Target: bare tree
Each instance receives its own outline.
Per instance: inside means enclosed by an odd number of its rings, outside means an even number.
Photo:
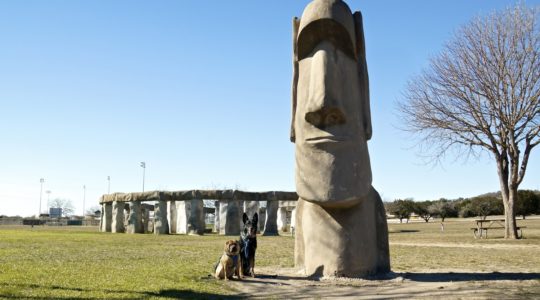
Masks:
[[[62,215],[65,216],[69,216],[73,214],[75,210],[71,200],[67,199],[56,198],[54,199],[49,201],[48,206],[51,208],[61,208],[62,210]]]
[[[92,207],[86,209],[85,214],[86,215],[92,216],[96,215],[96,212],[99,211],[100,211],[100,207],[98,205],[95,205],[91,206]]]
[[[430,61],[430,66],[408,84],[403,101],[400,105],[400,111],[405,119],[406,129],[416,134],[420,142],[421,150],[437,161],[452,150],[477,155],[484,151],[488,152],[496,161],[505,213],[505,237],[515,239],[517,235],[514,209],[518,188],[524,178],[532,149],[540,143],[540,42],[539,9],[520,5],[482,18],[477,18],[459,29],[452,40],[444,46],[442,52]]]

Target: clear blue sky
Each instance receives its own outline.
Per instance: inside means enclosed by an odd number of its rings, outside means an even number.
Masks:
[[[0,199],[0,214],[30,216],[38,212],[41,178],[45,178],[44,190],[51,190],[50,198],[71,198],[78,212],[82,213],[83,185],[87,185],[86,208],[97,204],[99,196],[107,192],[107,176],[111,176],[111,192],[133,192],[142,190],[142,169],[138,162],[146,161],[146,190],[176,190],[200,188],[238,188],[255,191],[274,190],[294,190],[294,146],[289,142],[291,67],[291,18],[300,15],[308,0],[290,1],[221,1],[74,1],[6,0],[0,2]],[[403,1],[399,0],[348,1],[351,9],[363,12],[371,90],[371,100],[374,135],[369,145],[375,186],[386,201],[408,197],[418,200],[465,197],[499,189],[495,166],[488,156],[466,162],[450,157],[440,166],[425,165],[417,155],[410,136],[397,129],[401,124],[394,105],[401,97],[406,81],[419,72],[459,26],[473,17],[512,5],[516,1],[502,0]],[[534,150],[522,188],[540,189],[540,151]],[[540,5],[540,0],[527,0],[526,5]],[[46,207],[47,197],[44,191],[42,205]]]

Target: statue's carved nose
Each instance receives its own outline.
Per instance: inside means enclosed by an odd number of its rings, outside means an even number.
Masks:
[[[346,123],[346,118],[344,113],[339,108],[335,107],[327,107],[315,111],[306,113],[305,120],[309,123],[318,128],[323,129],[327,127],[338,125]]]

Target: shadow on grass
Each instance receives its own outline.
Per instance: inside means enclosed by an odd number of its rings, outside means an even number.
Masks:
[[[170,299],[247,299],[246,297],[239,295],[223,295],[207,293],[203,293],[190,290],[182,290],[171,289],[167,290],[162,290],[158,292],[148,292],[142,293],[146,296],[159,297]]]
[[[420,230],[397,230],[393,231],[389,231],[389,233],[413,233],[420,232]]]
[[[540,280],[540,273],[502,273],[498,272],[484,273],[461,272],[421,273],[394,273],[393,272],[380,276],[375,276],[363,279],[375,281],[390,282],[395,279],[400,278],[414,282],[435,283],[477,281],[509,281]],[[174,289],[167,289],[154,292],[118,290],[108,290],[75,288],[56,286],[42,286],[34,284],[23,284],[13,285],[0,283],[0,289],[3,287],[15,287],[20,290],[37,289],[57,290],[72,291],[93,294],[94,293],[108,293],[110,298],[126,298],[124,294],[131,295],[127,298],[136,298],[138,299],[152,297],[167,299],[247,299],[251,296],[243,293],[235,295],[225,295],[188,290]],[[240,283],[249,285],[251,283],[262,284],[268,288],[273,285],[284,286],[291,285],[286,281],[301,281],[308,282],[320,281],[320,279],[300,276],[261,275],[254,279],[247,277]],[[0,298],[5,299],[39,299],[43,300],[58,299],[103,299],[102,296],[97,297],[88,296],[83,294],[77,297],[69,296],[62,297],[56,296],[45,297],[41,296],[25,296],[12,293],[0,292]],[[310,289],[315,288],[308,285]]]
[[[247,299],[247,297],[243,295],[227,295],[199,292],[191,290],[169,289],[161,290],[157,292],[148,292],[119,290],[109,290],[89,289],[75,288],[56,286],[42,286],[34,284],[17,284],[11,285],[3,283],[0,283],[0,288],[3,286],[16,287],[20,289],[39,289],[60,290],[93,293],[109,293],[111,298],[118,298],[119,294],[136,294],[135,298],[140,299],[142,298],[155,297],[166,299]],[[47,297],[39,296],[28,296],[16,295],[12,293],[4,293],[0,292],[0,298],[5,299],[32,299],[36,300],[69,299],[103,299],[103,297],[94,297],[82,295],[78,297],[68,296],[64,297],[54,296]],[[121,295],[120,298],[124,298]]]

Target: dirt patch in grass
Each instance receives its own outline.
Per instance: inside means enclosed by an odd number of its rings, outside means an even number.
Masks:
[[[527,220],[527,238],[522,240],[505,240],[496,235],[489,239],[475,240],[470,232],[471,222],[464,221],[446,222],[444,231],[440,231],[440,223],[389,224],[391,261],[393,273],[383,278],[363,279],[331,279],[313,280],[301,275],[297,270],[290,268],[262,267],[256,268],[259,277],[229,283],[239,291],[239,295],[249,295],[250,298],[293,299],[311,298],[316,299],[377,299],[398,298],[505,299],[526,299],[537,298],[540,294],[540,220]]]
[[[514,299],[518,298],[529,299],[533,296],[540,296],[540,273],[485,273],[469,270],[437,271],[427,270],[423,272],[405,273],[391,273],[383,278],[363,279],[324,278],[320,280],[312,280],[301,275],[294,269],[260,268],[257,278],[245,278],[241,281],[234,281],[229,284],[241,292],[239,296],[246,295],[250,298],[271,299],[302,299],[306,298],[315,299],[341,299],[345,298],[358,299],[418,298],[487,299]]]

